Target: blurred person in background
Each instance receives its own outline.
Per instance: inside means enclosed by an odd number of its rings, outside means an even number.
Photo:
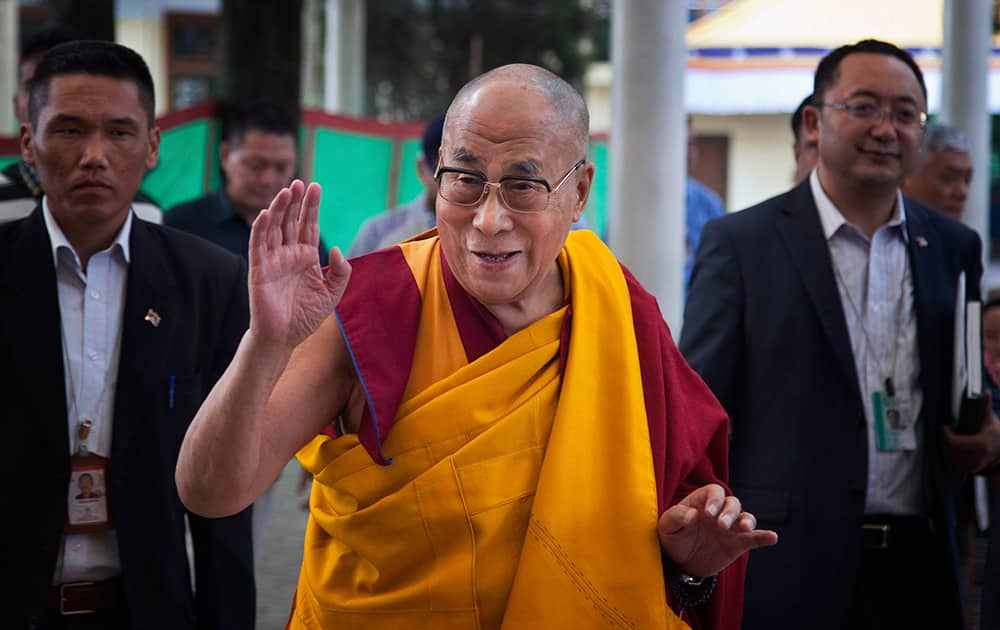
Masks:
[[[904,181],[902,189],[904,195],[937,210],[958,221],[962,220],[974,171],[970,153],[969,138],[957,128],[941,123],[929,123],[925,131],[915,172]]]
[[[791,127],[793,134],[793,153],[795,161],[795,168],[794,183],[798,184],[806,178],[816,165],[818,158],[818,149],[816,140],[805,133],[803,118],[803,110],[810,102],[812,95],[810,94],[804,98],[796,109],[791,118]]]

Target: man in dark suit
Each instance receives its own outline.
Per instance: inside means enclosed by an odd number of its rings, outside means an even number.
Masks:
[[[153,83],[143,59],[133,51],[110,42],[70,42],[52,49],[39,64],[30,91],[29,123],[21,128],[22,157],[36,169],[46,194],[31,216],[0,225],[0,429],[6,449],[0,461],[0,478],[19,479],[2,497],[0,612],[4,628],[163,628],[253,628],[255,604],[249,510],[218,521],[187,513],[179,500],[173,476],[180,441],[199,404],[229,362],[249,321],[243,260],[190,235],[143,221],[134,215],[131,202],[145,172],[157,163],[160,134],[153,121]],[[87,473],[104,479],[104,494],[84,505],[74,500],[80,478]],[[189,524],[194,554],[193,583],[185,543],[185,520]]]
[[[951,417],[952,335],[958,275],[964,271],[970,298],[978,297],[981,269],[979,237],[966,227],[901,196],[898,186],[915,162],[926,117],[926,90],[919,68],[907,53],[890,44],[868,40],[830,52],[817,67],[813,102],[804,109],[806,133],[819,144],[819,167],[796,188],[754,207],[708,224],[704,231],[690,284],[680,348],[732,416],[733,428],[730,459],[732,489],[764,527],[778,531],[779,545],[757,552],[748,565],[744,628],[962,628],[963,624],[956,560],[954,513],[949,507],[965,473],[982,468],[1000,456],[1000,422],[990,412],[976,435],[958,436],[943,428]],[[900,416],[896,427],[887,422],[890,409]]]
[[[224,122],[223,140],[220,145],[220,161],[224,180],[221,188],[202,197],[171,208],[164,216],[165,224],[196,234],[243,257],[247,257],[251,225],[259,212],[267,207],[280,190],[291,182],[297,167],[297,131],[293,118],[277,104],[267,101],[254,101],[246,103],[238,103],[228,108]],[[329,251],[321,240],[319,246],[320,264],[326,266]]]

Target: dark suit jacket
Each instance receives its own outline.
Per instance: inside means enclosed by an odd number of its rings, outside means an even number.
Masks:
[[[751,208],[711,222],[704,229],[689,288],[680,347],[690,364],[698,371],[732,417],[730,481],[733,491],[764,527],[778,531],[777,546],[752,552],[747,574],[744,628],[845,628],[859,564],[868,462],[866,423],[848,331],[827,245],[808,180],[794,189]],[[970,296],[976,299],[982,270],[978,235],[968,228],[909,199],[905,204],[914,287],[923,406],[922,426],[926,431],[926,493],[932,516],[944,535],[938,565],[954,568],[941,577],[941,605],[953,609],[956,628],[961,623],[953,503],[961,478],[942,454],[940,426],[949,416],[954,303],[959,272],[965,269]]]
[[[109,484],[128,608],[135,628],[174,630],[188,628],[253,628],[255,609],[250,510],[225,519],[212,520],[185,513],[175,486],[174,471],[181,440],[201,402],[229,362],[248,323],[244,261],[190,235],[133,218],[113,426]],[[0,472],[6,488],[0,495],[0,555],[4,569],[0,578],[0,609],[4,628],[35,628],[44,616],[67,509],[66,496],[70,477],[68,428],[57,285],[50,243],[39,208],[30,217],[0,225],[0,431],[5,447]],[[185,545],[185,515],[189,520],[194,545],[197,597],[193,596]],[[143,319],[151,307],[162,316],[157,328]],[[170,376],[176,377],[172,405],[169,392]]]
[[[220,189],[195,200],[173,207],[164,214],[164,224],[198,235],[246,259],[248,255],[248,246],[250,234],[250,228],[242,217],[235,213],[224,189]],[[319,245],[320,264],[324,266],[328,264],[328,249],[321,239]]]

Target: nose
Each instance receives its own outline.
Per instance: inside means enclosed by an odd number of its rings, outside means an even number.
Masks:
[[[473,226],[484,234],[493,235],[512,229],[513,223],[510,215],[510,211],[500,200],[499,188],[496,184],[488,183],[484,191],[484,198],[476,208],[473,220]]]
[[[955,198],[963,202],[967,199],[969,190],[969,183],[963,180],[957,183],[955,187]]]
[[[871,134],[876,138],[891,139],[896,136],[895,118],[892,110],[880,110],[878,113],[878,119],[874,124],[871,130]]]
[[[81,157],[81,166],[85,169],[102,169],[108,167],[107,151],[103,137],[97,133],[91,133],[87,138],[83,146],[83,151]]]

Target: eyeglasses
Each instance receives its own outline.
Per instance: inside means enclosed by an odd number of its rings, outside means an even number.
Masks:
[[[570,177],[574,173],[585,164],[585,159],[580,159],[561,179],[555,187],[551,187],[546,179],[520,176],[502,176],[498,182],[490,182],[483,173],[477,171],[439,165],[434,177],[439,182],[439,195],[448,202],[463,206],[476,207],[484,201],[490,187],[497,187],[501,202],[512,211],[520,213],[536,213],[544,211],[547,207],[550,196],[558,191]]]
[[[910,105],[897,105],[892,108],[883,110],[876,102],[862,100],[849,103],[814,103],[818,107],[826,107],[830,109],[845,111],[853,118],[875,125],[880,125],[887,115],[891,124],[898,129],[911,129],[924,128],[927,123],[927,113],[920,110]]]

